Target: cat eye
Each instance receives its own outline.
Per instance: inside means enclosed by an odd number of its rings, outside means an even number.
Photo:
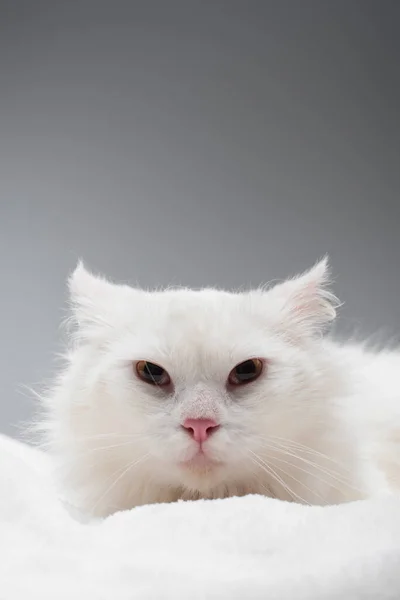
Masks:
[[[237,365],[230,373],[228,379],[228,383],[236,386],[240,385],[254,381],[261,375],[263,368],[263,360],[256,358],[247,360]]]
[[[144,360],[141,360],[136,363],[136,371],[139,378],[143,381],[152,385],[159,386],[165,386],[169,384],[171,380],[169,375],[165,369],[158,365]]]

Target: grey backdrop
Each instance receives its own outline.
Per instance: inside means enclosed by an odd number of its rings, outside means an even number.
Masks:
[[[32,400],[20,385],[35,385],[52,375],[65,296],[64,280],[80,255],[89,266],[117,278],[148,285],[169,284],[236,286],[256,284],[306,268],[326,252],[330,253],[339,295],[346,301],[341,320],[342,331],[356,328],[369,335],[384,327],[390,336],[400,332],[399,221],[400,79],[399,58],[400,2],[383,0],[161,1],[26,2],[0,1],[0,154],[1,368],[0,431],[17,434],[16,423],[31,416]]]

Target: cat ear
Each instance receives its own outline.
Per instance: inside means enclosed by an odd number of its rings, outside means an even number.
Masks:
[[[82,261],[79,261],[75,269],[68,279],[68,284],[70,300],[70,304],[72,311],[72,319],[80,337],[92,337],[112,327],[112,312],[115,312],[115,306],[117,301],[116,290],[123,287],[111,283],[104,278],[93,274],[86,269]]]
[[[286,335],[293,338],[310,337],[321,334],[326,326],[336,318],[336,310],[340,304],[338,300],[329,288],[330,279],[329,275],[328,258],[326,257],[305,273],[275,286],[271,291],[278,303],[280,326],[284,328]]]
[[[103,293],[108,288],[109,284],[104,279],[89,272],[85,267],[82,260],[79,260],[77,265],[68,279],[68,284],[71,300],[74,302],[79,302],[83,300],[97,296],[103,286]]]

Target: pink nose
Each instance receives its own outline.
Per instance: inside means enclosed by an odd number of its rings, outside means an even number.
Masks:
[[[219,428],[219,426],[214,420],[208,419],[197,419],[189,418],[184,421],[183,426],[186,429],[196,442],[201,443],[207,440],[207,438]]]

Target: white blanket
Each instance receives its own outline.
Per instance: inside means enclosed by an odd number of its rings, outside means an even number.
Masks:
[[[255,496],[217,501],[204,501],[142,507],[115,515],[105,520],[87,524],[76,522],[64,509],[52,489],[47,458],[37,451],[0,436],[0,600],[7,600],[198,600],[202,599],[257,600],[333,600],[400,600],[400,500],[395,497],[334,507],[307,507]]]

